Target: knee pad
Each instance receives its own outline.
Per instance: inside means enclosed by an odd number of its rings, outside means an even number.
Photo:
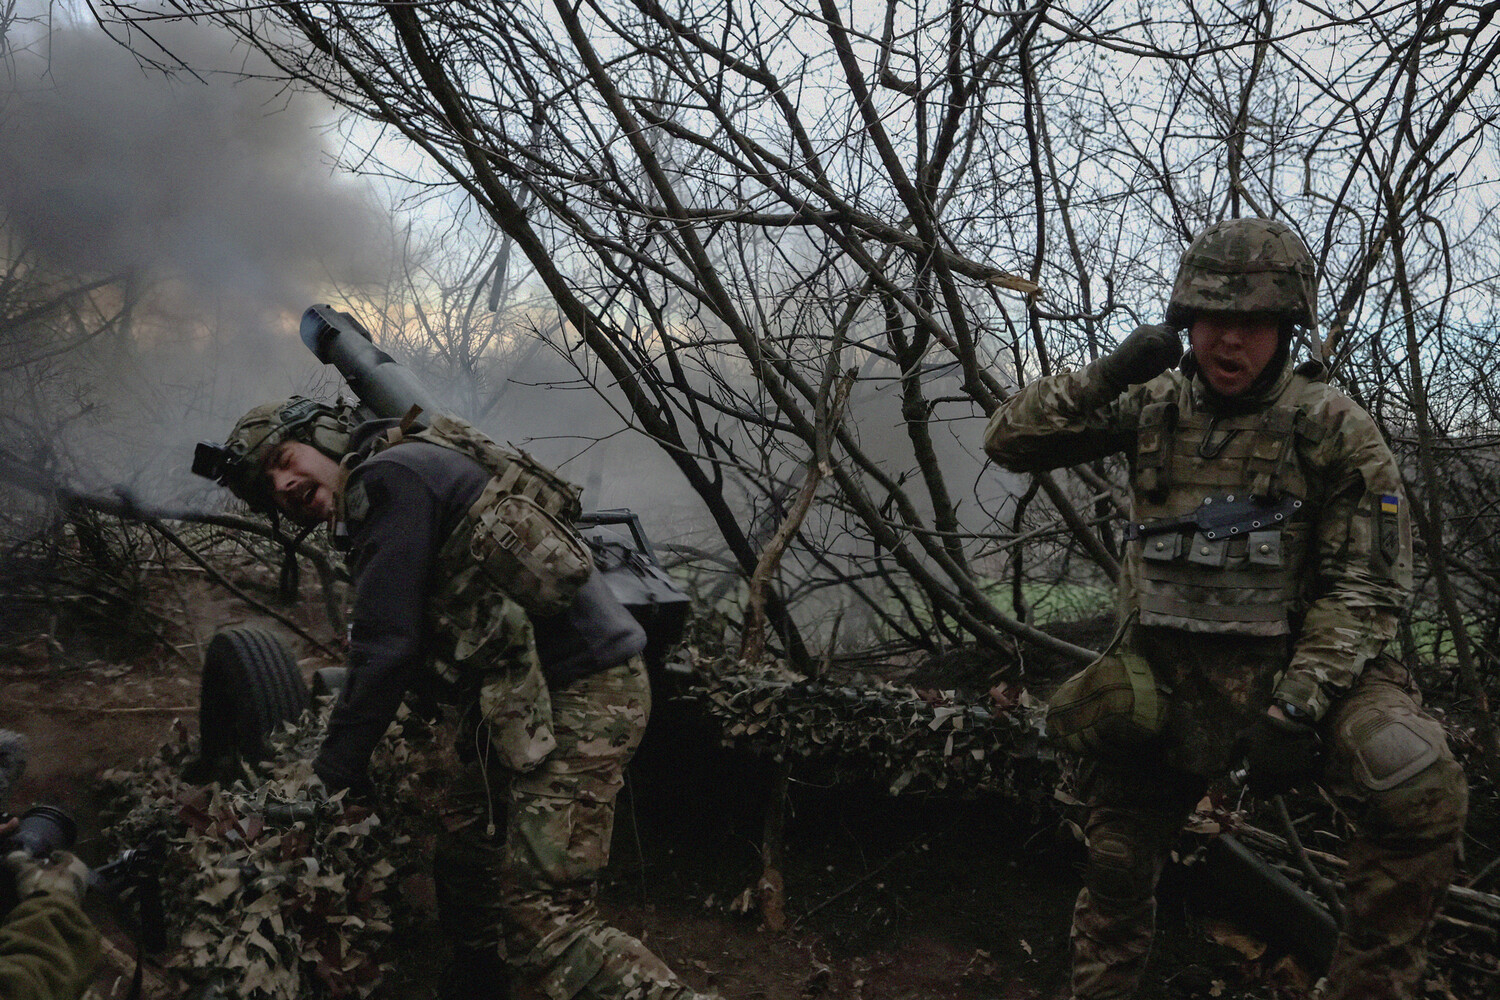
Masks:
[[[1136,904],[1150,896],[1154,888],[1155,859],[1144,855],[1141,847],[1119,831],[1108,829],[1091,833],[1088,848],[1089,861],[1085,881],[1094,898],[1119,906]]]
[[[1362,787],[1372,792],[1383,792],[1394,788],[1424,772],[1439,760],[1451,759],[1442,725],[1430,717],[1405,705],[1366,704],[1355,709],[1338,722],[1335,738],[1339,747],[1347,757],[1351,777]]]

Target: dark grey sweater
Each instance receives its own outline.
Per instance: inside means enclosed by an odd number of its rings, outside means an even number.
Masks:
[[[405,693],[423,680],[427,656],[427,602],[436,588],[433,576],[437,554],[491,477],[484,468],[459,452],[424,442],[409,442],[387,449],[360,463],[351,474],[349,490],[361,489],[368,503],[347,525],[349,545],[346,559],[356,587],[350,632],[349,679],[333,711],[328,731],[313,767],[330,789],[366,786],[368,758],[393,719]],[[623,662],[645,648],[645,633],[595,572],[570,608],[554,616],[534,619],[538,655],[550,687],[560,689],[572,681]],[[395,421],[374,421],[358,427],[351,445],[357,452]]]

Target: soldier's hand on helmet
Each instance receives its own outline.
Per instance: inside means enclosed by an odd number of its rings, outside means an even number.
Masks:
[[[1112,387],[1122,391],[1128,386],[1147,382],[1178,364],[1184,351],[1180,336],[1175,329],[1164,325],[1140,325],[1112,351],[1098,360],[1098,371]]]
[[[71,894],[74,898],[81,901],[87,889],[88,867],[74,855],[65,851],[55,851],[49,856],[39,859],[24,850],[15,850],[6,855],[4,864],[14,876],[18,897],[24,899],[41,892]]]
[[[1280,794],[1315,776],[1321,762],[1321,741],[1314,726],[1306,722],[1293,720],[1273,709],[1240,732],[1235,741],[1233,758],[1243,764],[1243,781],[1255,792],[1266,795]]]

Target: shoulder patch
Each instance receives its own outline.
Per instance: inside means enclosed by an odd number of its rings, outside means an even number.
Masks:
[[[351,485],[346,493],[344,503],[344,511],[347,522],[361,522],[368,516],[370,505],[370,499],[364,482],[360,481]]]

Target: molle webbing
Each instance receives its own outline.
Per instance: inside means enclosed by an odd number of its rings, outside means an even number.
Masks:
[[[1287,634],[1299,594],[1308,541],[1308,523],[1299,516],[1308,488],[1298,449],[1298,436],[1314,442],[1320,437],[1297,404],[1308,379],[1295,375],[1279,400],[1260,412],[1222,415],[1197,409],[1190,394],[1146,405],[1141,411],[1135,469],[1135,515],[1128,534],[1138,567],[1136,600],[1143,624],[1197,631],[1266,636]]]
[[[1137,489],[1157,497],[1164,494],[1168,487],[1167,459],[1172,454],[1179,413],[1178,405],[1174,400],[1148,404],[1143,408],[1139,423],[1136,476]]]
[[[446,541],[438,560],[448,577],[467,565],[477,565],[486,579],[529,612],[544,616],[564,611],[593,570],[592,556],[571,526],[581,514],[581,490],[524,453],[500,447],[471,425],[455,418],[435,414],[428,425],[412,430],[418,411],[414,411],[375,442],[377,452],[410,441],[432,444],[463,454],[490,473],[490,481]]]
[[[434,415],[428,424],[411,431],[412,413],[399,426],[390,428],[378,450],[406,441],[420,441],[457,451],[478,463],[496,478],[496,492],[527,497],[548,513],[568,523],[575,521],[581,514],[581,489],[567,481],[522,451],[512,451],[498,445],[465,421],[443,415]]]

